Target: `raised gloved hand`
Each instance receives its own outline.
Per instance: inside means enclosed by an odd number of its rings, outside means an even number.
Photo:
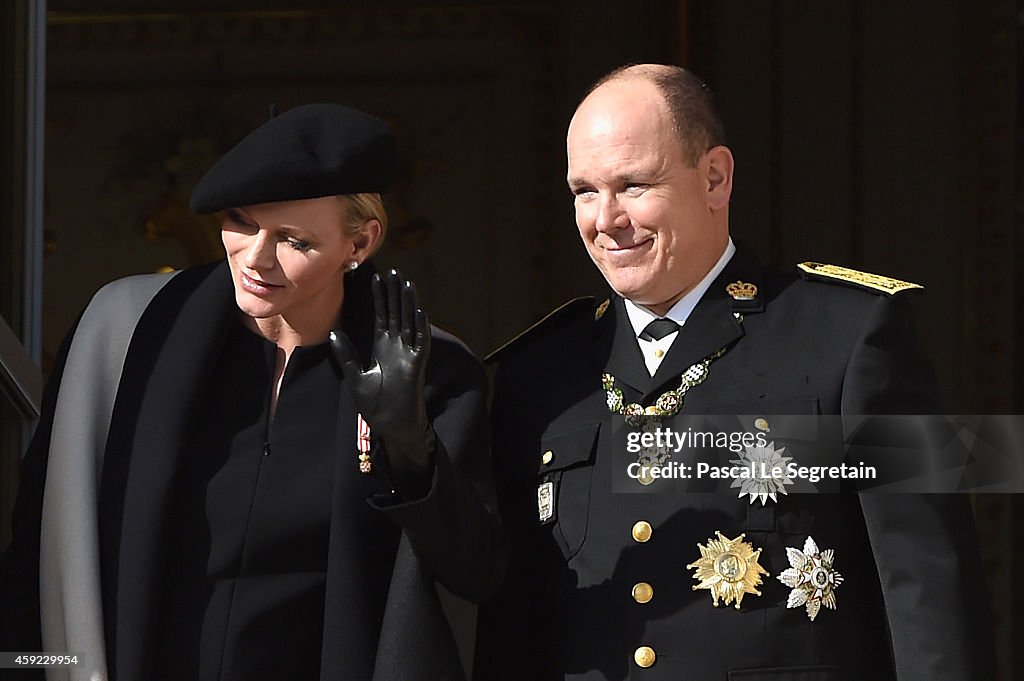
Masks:
[[[427,416],[424,393],[426,368],[430,349],[430,329],[426,314],[419,308],[414,285],[392,268],[384,277],[376,273],[371,284],[375,308],[375,321],[370,368],[363,372],[358,356],[346,335],[340,331],[332,331],[330,335],[331,347],[344,375],[357,409],[373,431],[383,439],[392,471],[401,487],[423,488],[424,473],[430,469],[434,445],[434,434]]]

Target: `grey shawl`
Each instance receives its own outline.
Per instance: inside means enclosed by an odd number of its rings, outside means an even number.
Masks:
[[[97,505],[103,457],[111,415],[129,343],[141,315],[158,291],[177,273],[133,277],[111,283],[97,292],[82,316],[69,349],[55,407],[43,503],[40,558],[40,589],[43,647],[47,652],[66,652],[79,654],[79,666],[46,669],[47,681],[106,681],[107,675],[101,596]]]

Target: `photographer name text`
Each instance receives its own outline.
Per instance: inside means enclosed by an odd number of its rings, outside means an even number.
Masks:
[[[670,479],[767,480],[803,480],[814,483],[824,480],[849,479],[860,480],[877,478],[877,471],[875,467],[866,465],[862,462],[856,465],[843,464],[835,466],[801,466],[792,462],[785,466],[769,465],[763,462],[751,462],[747,465],[717,466],[702,462],[687,464],[679,462],[668,462],[656,465],[651,465],[634,462],[627,465],[627,475],[634,479]]]

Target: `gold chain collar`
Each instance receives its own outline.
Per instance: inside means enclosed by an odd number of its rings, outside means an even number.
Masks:
[[[626,423],[631,426],[639,426],[648,418],[671,417],[678,413],[683,405],[685,395],[692,388],[702,383],[708,378],[710,364],[725,353],[728,348],[722,348],[702,360],[692,365],[684,371],[678,388],[667,391],[658,397],[653,405],[645,407],[638,403],[624,404],[622,390],[616,386],[616,379],[611,373],[602,374],[602,386],[606,393],[606,403],[611,413],[624,416]]]

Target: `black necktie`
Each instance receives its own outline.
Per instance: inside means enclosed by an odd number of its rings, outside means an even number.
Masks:
[[[672,333],[678,331],[679,325],[670,319],[660,318],[649,323],[640,334],[639,338],[644,340],[651,341],[660,340]]]

